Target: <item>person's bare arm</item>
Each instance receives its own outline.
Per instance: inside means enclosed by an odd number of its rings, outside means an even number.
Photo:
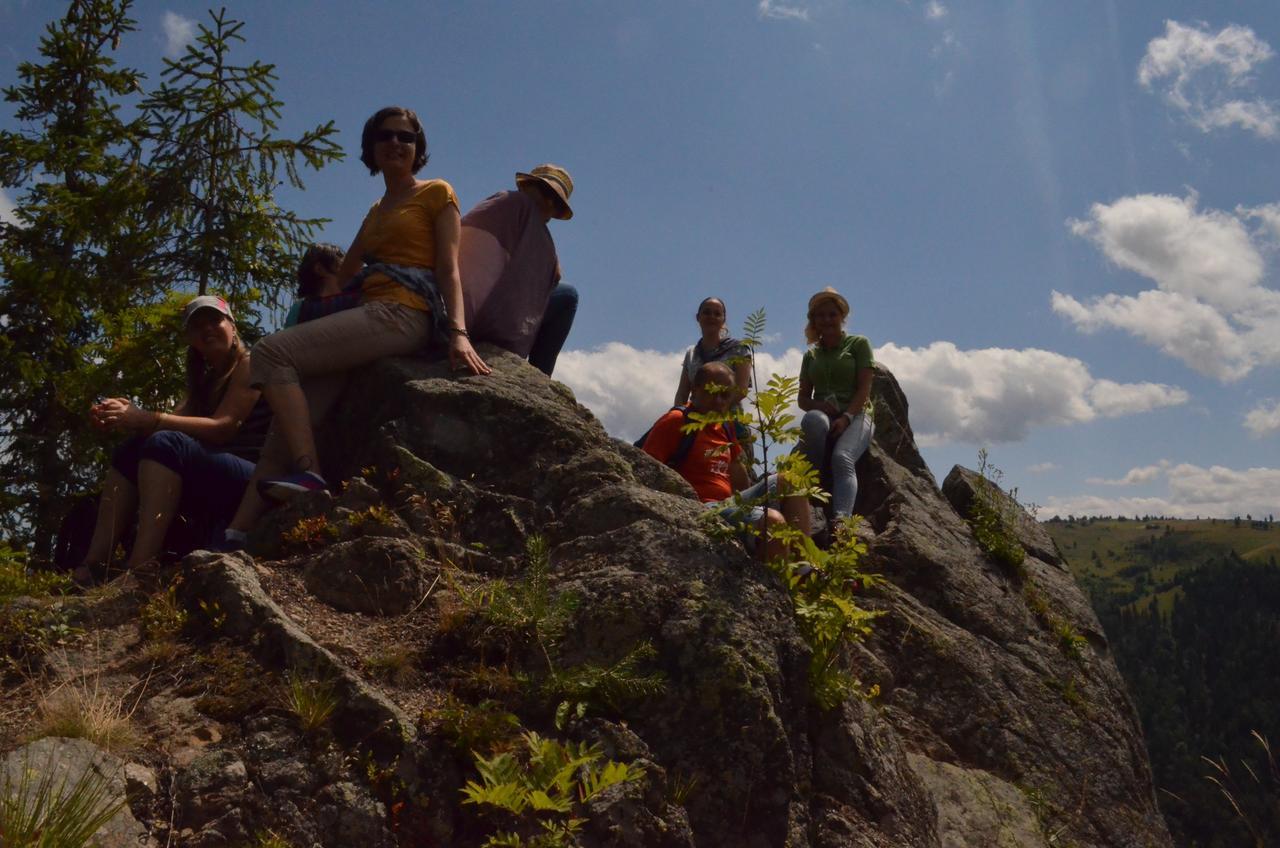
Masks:
[[[260,394],[259,390],[249,387],[249,362],[246,357],[237,365],[225,394],[212,416],[194,416],[170,412],[154,412],[137,406],[127,399],[112,399],[115,408],[105,414],[103,418],[106,428],[148,433],[163,430],[178,431],[210,444],[221,444],[230,440],[250,413]],[[186,402],[178,410],[186,412]]]
[[[458,249],[461,231],[460,214],[455,206],[448,204],[435,218],[436,265],[434,271],[448,313],[450,330],[449,355],[451,365],[454,369],[465,367],[473,374],[490,374],[491,370],[474,349],[466,333],[465,308],[458,262]]]
[[[352,242],[336,272],[337,283],[340,290],[346,287],[355,276],[362,269],[364,250],[361,239],[363,225]]]
[[[681,370],[681,374],[674,400],[673,406],[683,406],[688,402],[691,391],[690,381],[686,370],[682,365]]]

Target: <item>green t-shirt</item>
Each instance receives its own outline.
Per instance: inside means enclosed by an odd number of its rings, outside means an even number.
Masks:
[[[871,345],[865,336],[845,334],[835,348],[825,348],[819,345],[812,346],[804,355],[799,376],[813,385],[813,397],[818,400],[832,400],[838,407],[845,408],[850,403],[857,389],[857,376],[860,369],[873,367],[874,363]]]

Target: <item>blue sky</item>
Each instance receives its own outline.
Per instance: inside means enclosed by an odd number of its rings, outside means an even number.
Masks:
[[[552,223],[566,276],[582,293],[578,319],[557,373],[617,436],[635,436],[666,409],[678,378],[678,356],[697,336],[692,312],[706,294],[724,298],[733,324],[763,306],[771,335],[760,365],[797,372],[807,297],[827,284],[842,290],[854,305],[849,329],[866,335],[903,385],[926,457],[938,478],[985,446],[1020,494],[1050,514],[1259,515],[1280,511],[1280,5],[1268,2],[964,2],[888,0],[418,3],[384,0],[366,3],[227,3],[228,13],[247,22],[242,56],[276,63],[286,133],[333,118],[350,155],[281,198],[303,213],[332,218],[323,236],[346,246],[381,185],[357,162],[359,128],[369,113],[391,102],[415,107],[426,125],[433,157],[424,175],[449,179],[465,208],[512,183],[513,172],[547,160],[568,167],[576,182],[573,221]],[[202,3],[146,1],[133,7],[139,30],[121,44],[120,59],[158,79],[162,61],[208,16]],[[34,57],[41,28],[64,3],[0,0],[0,85],[14,82],[16,62]],[[0,216],[18,195],[10,188],[0,200]]]

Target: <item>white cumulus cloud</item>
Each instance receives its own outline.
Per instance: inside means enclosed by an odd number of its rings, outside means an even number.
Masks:
[[[1083,423],[1102,417],[1132,414],[1185,403],[1189,396],[1182,389],[1154,383],[1122,384],[1094,378],[1083,361],[1046,350],[991,348],[962,351],[950,342],[938,342],[916,349],[887,344],[877,349],[875,356],[894,372],[910,402],[912,426],[922,444],[933,445],[954,441],[982,444],[1021,441],[1032,428]]]
[[[1244,426],[1255,437],[1259,438],[1280,433],[1280,399],[1262,403],[1251,410],[1245,415]]]
[[[1096,418],[1134,414],[1185,403],[1188,394],[1179,388],[1153,383],[1123,384],[1093,377],[1082,361],[1045,350],[960,349],[950,342],[936,342],[924,348],[909,348],[890,343],[877,348],[876,355],[896,376],[910,402],[911,423],[921,445],[935,445],[953,441],[987,444],[1022,440],[1032,428],[1088,422]],[[678,381],[682,353],[640,350],[620,342],[612,342],[590,351],[566,351],[559,357],[556,374],[602,422],[611,435],[634,440],[670,407]],[[793,347],[780,354],[757,352],[756,365],[761,382],[773,373],[798,376],[803,351]]]
[[[1150,42],[1138,69],[1138,81],[1144,88],[1160,90],[1166,101],[1202,131],[1239,127],[1267,139],[1280,137],[1280,114],[1275,103],[1255,94],[1255,69],[1275,56],[1272,48],[1247,26],[1229,25],[1213,33],[1206,24],[1187,25],[1168,19],[1165,33]]]
[[[1280,469],[1264,467],[1233,469],[1221,466],[1202,467],[1193,464],[1164,461],[1159,465],[1130,471],[1126,477],[1137,475],[1149,478],[1133,482],[1163,483],[1164,491],[1156,496],[1115,498],[1091,494],[1048,498],[1039,508],[1039,516],[1158,515],[1181,517],[1207,517],[1228,518],[1247,515],[1260,516],[1276,513],[1278,504],[1276,493],[1280,491]]]
[[[187,18],[171,11],[166,11],[162,18],[162,26],[165,43],[164,52],[167,57],[175,58],[184,53],[186,46],[194,42],[197,32],[197,24],[195,20]]]
[[[1070,232],[1093,243],[1113,264],[1151,279],[1158,287],[1134,295],[1108,294],[1084,302],[1054,290],[1051,300],[1053,310],[1074,323],[1084,333],[1109,328],[1124,330],[1202,373],[1227,382],[1245,376],[1256,366],[1280,363],[1280,293],[1264,285],[1266,262],[1258,239],[1270,239],[1269,230],[1280,223],[1280,213],[1273,204],[1229,212],[1197,209],[1198,196],[1192,191],[1186,198],[1148,194],[1125,197],[1109,204],[1094,203],[1086,220],[1067,220]],[[1261,233],[1252,235],[1244,222],[1255,219],[1261,222]]]
[[[1116,479],[1109,479],[1094,477],[1088,478],[1086,482],[1097,485],[1120,486],[1128,486],[1146,484],[1158,479],[1167,471],[1171,464],[1168,460],[1161,460],[1158,464],[1130,469],[1123,477]]]

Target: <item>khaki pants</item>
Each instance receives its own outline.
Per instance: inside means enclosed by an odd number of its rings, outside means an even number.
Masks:
[[[277,332],[261,340],[250,352],[251,384],[256,387],[299,382],[307,399],[312,427],[322,422],[345,387],[348,371],[387,356],[405,355],[422,349],[431,337],[433,318],[431,313],[392,303],[374,301]],[[273,424],[265,442],[256,475],[285,473],[292,467],[287,445]]]

